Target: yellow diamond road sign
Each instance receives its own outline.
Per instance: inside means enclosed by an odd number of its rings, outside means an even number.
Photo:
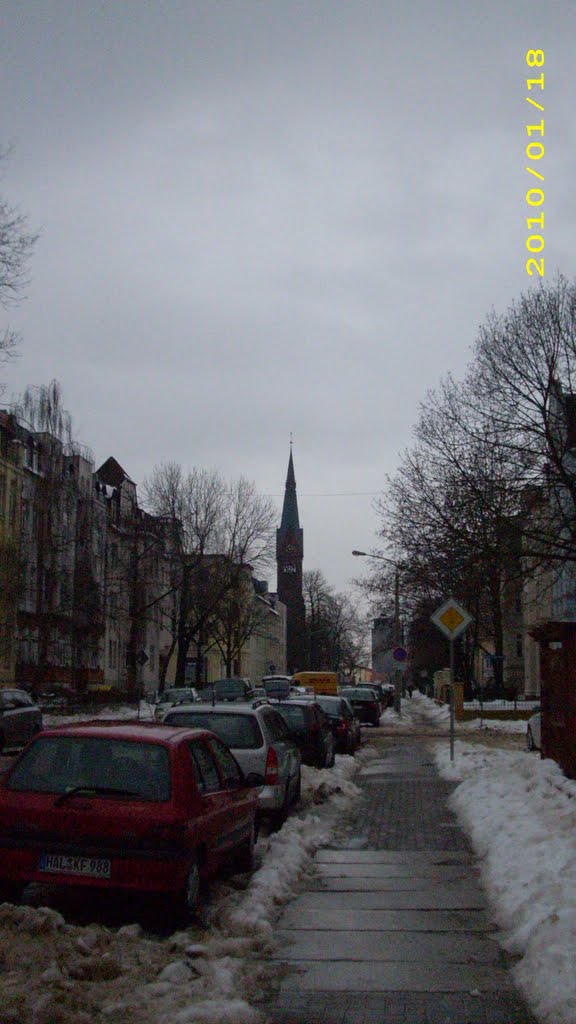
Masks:
[[[431,616],[431,621],[447,636],[451,639],[453,639],[466,629],[472,619],[468,612],[451,597]]]

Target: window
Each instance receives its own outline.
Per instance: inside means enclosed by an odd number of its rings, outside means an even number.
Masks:
[[[0,516],[5,516],[6,487],[6,476],[2,473],[0,476]]]
[[[226,788],[238,788],[242,783],[243,779],[242,774],[236,761],[228,749],[218,739],[212,739],[208,742],[218,763]]]
[[[221,789],[221,784],[216,763],[213,754],[202,741],[193,741],[188,745],[193,765],[193,769],[200,792],[205,793],[216,792]]]
[[[8,786],[13,791],[30,791],[64,793],[79,785],[89,788],[102,786],[118,792],[118,797],[156,801],[169,801],[171,793],[171,780],[168,750],[159,744],[145,742],[73,736],[46,736],[37,740],[22,757],[11,774]]]
[[[214,733],[230,748],[242,750],[259,749],[263,744],[262,735],[255,715],[233,714],[205,711],[196,711],[191,710],[169,712],[164,719],[164,724],[206,729]]]
[[[9,518],[11,523],[15,525],[17,518],[17,484],[16,480],[11,481],[9,505]]]
[[[264,710],[263,715],[265,724],[271,735],[273,740],[277,741],[281,741],[291,738],[288,729],[284,721],[278,713],[271,710]]]

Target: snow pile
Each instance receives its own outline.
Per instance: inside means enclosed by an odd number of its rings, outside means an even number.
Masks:
[[[418,691],[414,691],[412,698],[402,699],[401,706],[401,716],[398,716],[393,708],[387,708],[380,717],[380,726],[393,729],[400,732],[405,731],[414,731],[427,726],[433,726],[443,727],[449,725],[449,707],[445,705],[438,705],[432,700],[419,693]]]
[[[573,1024],[576,1019],[576,988],[574,982],[574,952],[576,944],[576,783],[566,779],[557,765],[549,760],[541,761],[527,754],[474,746],[458,741],[455,749],[456,759],[451,765],[448,751],[438,744],[434,751],[442,776],[461,782],[450,800],[470,835],[476,850],[482,858],[483,879],[498,923],[503,930],[500,941],[507,950],[523,957],[514,969],[516,980],[539,1017],[550,1024]]]
[[[483,719],[481,724],[481,719],[474,719],[469,721],[456,723],[458,731],[472,731],[481,729],[490,732],[496,732],[526,734],[527,724],[526,720]]]
[[[138,709],[130,705],[105,706],[95,709],[88,708],[70,715],[66,715],[43,713],[43,728],[55,728],[61,725],[99,720],[135,720],[139,719],[148,720],[153,717],[153,706],[143,701]]]

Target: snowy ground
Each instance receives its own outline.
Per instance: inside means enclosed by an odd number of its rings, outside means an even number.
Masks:
[[[364,762],[377,754],[367,746],[354,757],[337,757],[334,769],[303,768],[302,798],[298,809],[279,831],[259,840],[257,851],[261,866],[252,876],[235,876],[215,882],[200,925],[163,937],[144,930],[141,924],[127,923],[119,927],[100,924],[73,924],[53,908],[0,904],[0,1024],[90,1024],[107,1021],[111,1024],[256,1024],[263,1019],[251,1004],[266,997],[268,980],[265,953],[273,948],[273,928],[284,903],[294,895],[301,875],[310,868],[316,848],[329,842],[360,790],[351,781]]]
[[[556,763],[527,752],[498,749],[456,740],[454,763],[450,762],[447,742],[435,744],[435,759],[444,777],[460,782],[451,799],[460,820],[470,836],[480,860],[483,880],[500,933],[499,942],[519,959],[514,969],[515,978],[536,1015],[547,1024],[573,1024],[576,1020],[576,985],[574,967],[576,942],[576,783],[565,778]],[[431,723],[443,723],[438,707],[426,698],[415,695],[412,709],[407,701],[403,706],[405,718],[424,718]],[[500,723],[507,727],[516,723]]]

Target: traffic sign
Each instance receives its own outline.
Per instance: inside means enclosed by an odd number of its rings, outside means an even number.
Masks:
[[[393,649],[392,655],[393,659],[397,662],[405,662],[407,658],[407,652],[406,648],[400,646]]]
[[[431,620],[449,639],[453,640],[463,632],[468,626],[472,620],[470,614],[457,602],[451,597],[431,616]]]

